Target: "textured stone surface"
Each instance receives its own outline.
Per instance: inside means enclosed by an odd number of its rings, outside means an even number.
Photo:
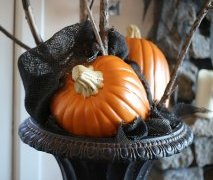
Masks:
[[[157,161],[156,165],[159,169],[163,170],[170,169],[182,168],[190,166],[192,163],[194,158],[193,155],[192,151],[190,147],[186,148],[185,150],[178,154],[174,155],[170,157],[164,158],[162,159]]]
[[[195,83],[187,76],[185,74],[181,74],[178,79],[178,88],[176,94],[177,92],[176,98],[177,96],[177,102],[181,102],[190,103],[194,100],[195,96],[195,92],[193,86],[194,88]]]
[[[175,60],[179,51],[179,49],[183,41],[186,34],[189,30],[192,24],[196,18],[196,10],[197,12],[196,6],[192,0],[184,1],[180,1],[176,0],[172,1],[164,0],[161,13],[161,17],[159,23],[156,37],[157,37],[156,41],[160,48],[162,49],[169,61]]]
[[[185,60],[181,67],[180,68],[180,74],[178,78],[178,87],[176,92],[175,93],[175,102],[181,102],[190,103],[194,100],[195,96],[197,76],[198,74],[198,70],[197,66],[196,66],[188,60]]]
[[[184,61],[181,67],[180,66],[180,70],[181,74],[183,74],[187,77],[194,83],[196,83],[198,72],[199,71],[197,66],[192,63],[192,62],[187,59],[185,60]]]
[[[167,171],[158,170],[155,168],[153,168],[149,175],[148,180],[203,180],[203,170],[202,168],[194,167],[192,168],[184,168],[172,170],[165,170]]]
[[[203,167],[206,165],[210,165],[213,164],[213,137],[195,137],[194,142],[195,152],[195,156],[196,162],[198,166]]]
[[[200,59],[209,58],[210,56],[210,38],[206,37],[201,34],[200,35],[200,31],[196,31],[193,37],[191,45],[190,52],[191,57],[195,58],[196,59]]]
[[[193,131],[196,136],[201,136],[212,137],[213,139],[213,118],[209,119],[210,118],[198,118],[194,121],[196,122],[191,126]]]
[[[211,10],[210,14],[211,18],[211,22],[210,33],[210,41],[211,45],[210,43],[210,47],[211,51],[210,49],[211,57],[211,62],[213,67],[213,13]]]

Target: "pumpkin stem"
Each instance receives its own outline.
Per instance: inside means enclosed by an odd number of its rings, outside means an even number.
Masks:
[[[75,81],[74,86],[76,92],[81,94],[85,97],[89,97],[89,96],[97,94],[99,89],[103,87],[103,75],[101,71],[95,71],[93,67],[93,66],[86,67],[82,65],[76,65],[72,70],[72,79]]]
[[[139,28],[135,25],[132,24],[128,26],[127,29],[127,37],[134,38],[141,38],[141,33]]]

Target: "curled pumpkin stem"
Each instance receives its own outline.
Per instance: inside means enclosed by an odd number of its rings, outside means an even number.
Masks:
[[[103,75],[101,71],[95,71],[93,67],[92,66],[86,67],[82,65],[76,65],[72,70],[72,79],[75,81],[74,86],[76,92],[81,94],[85,97],[89,97],[89,96],[97,94],[100,88],[102,88],[104,84],[103,83]]]
[[[135,25],[132,24],[128,26],[127,31],[127,37],[132,38],[141,38],[141,33],[139,28]]]

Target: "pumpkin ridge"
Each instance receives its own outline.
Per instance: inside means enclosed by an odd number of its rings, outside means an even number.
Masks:
[[[156,63],[155,62],[157,57],[156,56],[155,49],[154,51],[155,47],[154,48],[152,43],[149,43],[150,46],[152,50],[153,56],[153,61],[154,61],[153,65],[154,65],[153,75],[154,79],[153,77],[154,83],[154,94],[155,96],[157,92],[156,89],[156,82],[157,84],[155,76],[157,74],[155,73],[156,67]],[[156,97],[156,96],[153,97],[155,101]]]
[[[117,107],[116,105],[111,103],[110,100],[111,102],[111,98],[112,100],[115,95],[114,96],[113,92],[109,91],[107,93],[107,97],[111,97],[109,98],[107,98],[106,101],[108,105],[109,105],[111,110],[114,112],[115,112],[116,116],[120,117],[119,118],[119,121],[122,122],[124,121],[124,118],[120,115],[122,114],[120,114],[116,111]],[[119,105],[118,101],[117,102]]]
[[[115,117],[120,119],[119,123],[120,121],[120,123],[124,120],[115,112],[117,111],[113,111],[115,110],[108,104],[110,103],[105,102],[104,106],[107,106],[108,109],[111,109],[109,110],[114,112],[114,115],[112,116],[117,116]],[[112,124],[114,124],[115,128],[117,126],[117,122],[116,122],[112,119],[111,118],[112,122]],[[102,110],[106,113],[104,113],[105,114],[107,113],[104,111],[106,110]]]
[[[105,121],[104,121],[105,125],[104,125],[106,128],[106,124],[110,124],[112,128],[112,130],[113,128],[115,133],[117,129],[117,128],[108,118],[100,109],[97,109],[97,110],[100,114],[100,116],[104,116],[105,118],[104,117]],[[105,135],[105,130],[106,130],[103,126],[103,124],[102,126],[103,120],[100,120],[99,119],[100,128],[101,132],[104,132]],[[101,121],[102,121],[101,123],[100,121]]]
[[[73,98],[72,105],[73,106],[69,106],[69,116],[72,117],[73,117],[74,111],[73,107],[76,103],[77,102],[77,98]],[[69,121],[69,130],[70,128],[72,132],[73,130],[73,126],[74,128],[73,122],[74,124],[73,120],[74,122],[73,118],[70,118]],[[66,124],[65,126],[66,120],[64,117],[62,120],[63,127],[66,126],[64,127],[68,126]],[[70,114],[70,108],[72,110]]]
[[[76,114],[75,110],[77,109],[72,107],[76,107],[76,104],[79,105],[78,102],[78,98],[76,97],[74,97],[72,102],[69,108],[72,109],[72,113],[68,115],[71,117],[75,117],[75,112]],[[70,126],[72,130],[75,131],[74,129],[75,125],[74,126],[76,119],[72,118],[69,118],[68,120],[64,118],[62,122],[64,123],[68,123],[69,124],[69,128],[70,130]],[[67,124],[64,126],[67,127]]]
[[[100,107],[99,109],[100,105],[96,105],[96,103],[99,101],[91,101],[93,116],[94,114],[93,118],[94,116],[93,122],[95,119],[96,123],[96,127],[95,128],[97,131],[96,135],[95,133],[93,133],[93,137],[94,135],[100,137],[101,135],[101,137],[105,135],[106,135],[105,129],[106,130],[103,126],[103,120],[105,121],[107,120],[105,120],[107,116],[105,116],[104,114],[104,118],[101,119],[100,117],[102,117],[103,115],[101,112],[101,108]],[[101,100],[104,98],[100,97],[100,101]]]
[[[141,61],[143,62],[143,66],[141,66],[141,72],[145,72],[144,71],[146,64],[144,60],[145,58],[145,53],[144,52],[145,48],[143,43],[145,40],[144,39],[140,39],[142,52],[142,57]],[[139,66],[140,68],[140,65]]]
[[[56,113],[61,115],[63,116],[59,118],[61,119],[65,118],[64,117],[65,112],[67,108],[68,106],[69,108],[69,101],[66,101],[66,104],[63,105],[59,113]],[[67,89],[66,91],[62,90],[62,92],[58,95],[62,95],[63,96],[58,96],[55,98],[59,99],[57,98],[61,99],[59,98],[64,98],[65,95],[66,97],[68,93],[69,96],[69,92]]]
[[[67,119],[65,118],[66,116],[65,117],[66,113],[67,113],[71,111],[67,111],[70,109],[70,105],[69,100],[71,95],[68,91],[68,93],[67,97],[68,95],[67,100],[67,105],[66,106],[68,107],[64,108],[64,111],[62,119],[61,117],[62,121],[60,122],[64,127],[64,121]],[[74,104],[74,102],[71,103]]]
[[[110,93],[113,95],[111,96],[116,96],[117,100],[118,98],[121,103],[122,101],[122,104],[125,104],[125,109],[132,114],[134,114],[132,113],[136,114],[140,116],[140,112],[136,109],[138,108],[134,108],[132,104],[128,101],[124,101],[121,99],[124,99],[120,96],[121,95],[114,92]],[[128,107],[129,107],[131,108],[127,108]],[[131,111],[128,110],[130,109]]]
[[[79,126],[79,124],[83,123],[78,121],[80,120],[75,118],[77,113],[78,108],[77,110],[77,108],[73,108],[73,117],[75,117],[71,119],[73,119],[73,132],[71,133],[76,134],[80,134],[75,132],[79,132],[79,129],[75,130],[77,129],[75,128]],[[76,99],[77,99],[77,98],[76,97]],[[69,123],[69,122],[68,121],[68,123]],[[65,127],[66,127],[66,126],[65,125]],[[81,130],[80,129],[80,131],[81,131]]]
[[[151,93],[153,94],[153,99],[155,99],[155,59],[156,55],[154,50],[152,46],[151,45],[150,41],[144,39],[143,42],[146,43],[146,47],[147,45],[150,49],[152,53],[151,52],[152,56],[153,57],[149,57],[149,61],[153,62],[152,63],[153,70],[152,68],[150,71],[150,63],[147,65],[147,61],[144,60],[144,64],[145,64],[144,68],[144,72],[143,70],[145,77],[145,78],[149,84]],[[147,70],[146,68],[145,70],[146,66],[148,66],[149,70],[147,75]],[[150,72],[152,73],[150,76]],[[147,76],[149,77],[146,77]]]
[[[121,67],[118,69],[119,68],[112,69],[108,69],[107,71],[108,73],[112,72],[116,72],[115,73],[119,70],[119,71],[123,71],[133,74],[135,73],[131,71],[133,71],[131,67],[130,66],[131,70],[130,69],[126,69],[126,68]],[[100,69],[100,71],[101,71],[101,70]]]
[[[115,78],[113,80],[113,77],[107,76],[106,75],[105,82],[105,86],[104,88],[108,87],[106,86],[111,86],[111,85],[120,87],[121,86],[117,84],[120,83],[121,83],[121,82],[125,84],[127,84],[127,83],[132,85],[136,88],[141,89],[141,84],[142,84],[139,78],[137,77],[139,76],[132,77],[134,76],[131,76],[127,78],[118,80]],[[136,83],[135,79],[138,78],[138,80]]]
[[[100,134],[101,136],[100,124],[99,120],[97,118],[96,113],[95,115],[94,110],[98,109],[97,108],[94,104],[95,102],[91,100],[92,101],[89,100],[91,104],[89,104],[93,107],[91,109],[93,110],[89,113],[92,113],[95,121],[96,123],[96,130],[99,136]]]
[[[75,110],[75,109],[77,109],[72,107],[77,107],[79,105],[78,102],[78,97],[76,96],[75,98],[75,95],[72,102],[72,106],[71,104],[70,107],[72,110],[71,114],[68,116],[73,117],[75,117],[75,112],[76,114]],[[74,129],[75,125],[74,126],[75,122],[73,122],[77,120],[73,118],[69,118],[69,125],[70,123],[69,127],[71,127],[72,131]]]
[[[86,112],[87,108],[86,108],[88,104],[89,100],[88,102],[86,101],[84,101],[83,106],[84,107],[82,111],[82,115],[83,115],[82,119],[83,123],[83,128],[84,126],[83,132],[86,132],[83,134],[88,134],[89,136],[90,133],[90,129],[89,131],[90,127],[90,121],[87,121],[90,119],[87,117],[86,116],[87,113]]]
[[[124,86],[122,87],[116,84],[109,84],[114,87],[111,89],[118,88],[122,88],[126,90],[124,91],[127,91],[132,94],[136,96],[138,97],[136,98],[139,98],[144,104],[144,99],[147,99],[147,95],[146,95],[145,96],[144,98],[144,96],[144,94],[146,94],[146,92],[145,91],[144,89],[144,93],[143,93],[141,92],[136,93],[131,90],[128,88]],[[143,96],[143,97],[141,97],[137,94],[140,93],[142,95],[143,95]],[[139,88],[137,86],[134,87]],[[129,82],[128,80],[127,82]],[[111,91],[110,89],[109,91]]]
[[[127,83],[131,83],[131,86],[132,84],[135,88],[143,90],[145,93],[145,88],[141,89],[139,84],[137,84],[140,83],[140,84],[144,85],[143,84],[140,80],[140,78],[138,82],[138,83],[137,83],[131,81],[127,79],[125,79],[121,80]],[[116,86],[119,87],[119,85],[111,83],[110,85]],[[124,87],[126,88],[125,85]],[[133,76],[133,78],[134,78],[134,77]],[[138,78],[138,77],[137,76],[137,78]],[[132,79],[132,78],[131,77],[131,79]],[[127,89],[128,89],[128,88],[127,87]],[[141,91],[141,93],[142,93],[142,92]],[[146,96],[147,98],[147,95]]]
[[[165,85],[164,89],[163,89],[161,97],[163,96],[163,92],[165,91],[166,86],[170,79],[169,67],[168,69],[167,67],[167,70],[164,74],[164,82],[166,82]],[[168,63],[166,59],[166,58],[162,52],[159,52],[159,53],[161,57],[161,66],[167,66],[168,68]],[[153,46],[155,46],[154,43]],[[157,46],[156,47],[157,49]]]

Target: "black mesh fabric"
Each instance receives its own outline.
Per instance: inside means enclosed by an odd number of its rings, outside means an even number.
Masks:
[[[69,71],[75,65],[93,61],[96,57],[96,56],[101,54],[100,47],[96,42],[94,34],[90,23],[91,22],[87,21],[83,23],[79,23],[66,27],[55,34],[50,39],[36,47],[26,52],[20,56],[18,63],[20,74],[22,78],[25,90],[25,106],[28,113],[37,121],[41,123],[46,121],[50,115],[49,104],[50,99],[54,92],[63,84],[62,80],[65,72]],[[110,29],[108,34],[109,38],[109,54],[115,55],[123,59],[125,59],[127,55],[127,47],[125,42],[125,38],[116,31],[114,29]]]

